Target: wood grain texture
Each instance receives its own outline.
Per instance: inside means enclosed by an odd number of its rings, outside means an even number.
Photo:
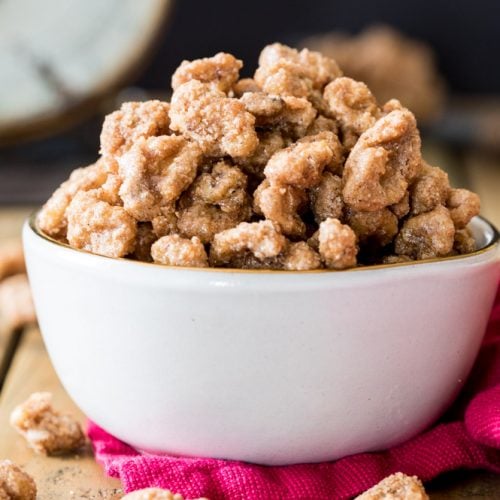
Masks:
[[[0,398],[0,458],[9,458],[24,468],[36,480],[39,500],[74,499],[97,499],[114,500],[121,497],[121,488],[118,480],[105,477],[99,465],[95,461],[89,447],[81,454],[64,457],[47,457],[35,455],[27,446],[24,440],[9,426],[9,416],[13,408],[35,391],[50,391],[54,396],[54,406],[61,411],[71,413],[84,425],[85,417],[70,399],[62,387],[53,369],[38,331],[34,328],[26,332],[15,357]]]

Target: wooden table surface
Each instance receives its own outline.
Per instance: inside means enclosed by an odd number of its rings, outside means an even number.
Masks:
[[[61,385],[52,367],[38,330],[34,327],[22,333],[6,375],[0,394],[0,459],[9,458],[25,468],[36,480],[39,492],[38,498],[42,500],[57,499],[117,499],[121,497],[120,484],[117,480],[105,477],[99,465],[95,461],[89,448],[83,454],[62,458],[48,458],[36,456],[28,449],[24,442],[11,428],[8,423],[9,415],[14,406],[27,398],[32,392],[41,390],[53,392],[55,405],[60,409],[72,413],[84,424],[86,418],[71,400]],[[427,161],[447,167],[455,184],[472,188],[478,192],[482,199],[482,214],[500,227],[500,159],[476,154],[462,154],[459,159],[440,148],[427,147]],[[427,486],[431,499],[500,499],[500,476],[480,471],[458,471],[436,479]],[[32,207],[4,208],[0,212],[0,239],[19,235],[22,222],[31,211]],[[15,345],[12,341],[14,333],[0,330],[0,367],[8,351],[5,347]]]

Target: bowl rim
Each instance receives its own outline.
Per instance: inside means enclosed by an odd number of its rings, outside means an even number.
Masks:
[[[152,268],[173,270],[176,271],[191,271],[209,273],[227,273],[234,274],[238,273],[253,274],[273,274],[277,275],[290,274],[297,275],[310,274],[347,273],[367,271],[374,271],[384,269],[391,269],[451,261],[464,261],[488,252],[498,245],[500,238],[500,234],[494,224],[484,217],[479,215],[473,218],[478,219],[484,224],[488,226],[491,231],[491,239],[486,245],[476,250],[472,253],[398,263],[369,265],[340,270],[328,269],[320,269],[299,271],[283,270],[204,267],[176,266],[167,265],[130,259],[123,257],[117,258],[93,253],[86,250],[75,248],[50,236],[41,230],[38,225],[38,215],[41,209],[37,209],[28,217],[26,224],[33,233],[47,242],[63,248],[63,249],[80,253],[92,258],[99,259],[103,259],[135,265],[146,266]]]

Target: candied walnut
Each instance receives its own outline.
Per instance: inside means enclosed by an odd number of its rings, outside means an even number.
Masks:
[[[337,136],[339,131],[338,123],[334,120],[330,118],[326,117],[322,115],[318,115],[314,120],[306,131],[306,135],[315,135],[326,131],[334,133]]]
[[[103,126],[100,138],[101,144],[101,155],[110,157],[119,156],[126,152],[138,139],[169,134],[169,112],[170,106],[168,103],[154,100],[143,102],[131,102],[123,103],[120,109],[106,116]]]
[[[204,247],[199,238],[193,236],[191,239],[183,238],[176,234],[161,237],[151,246],[151,254],[154,262],[166,265],[174,266],[195,267],[208,267],[208,258]]]
[[[211,248],[210,255],[210,261],[213,266],[218,266],[230,264],[233,258],[247,251],[251,252],[258,260],[262,260],[278,256],[285,248],[287,243],[286,239],[275,227],[271,221],[259,221],[261,222],[249,223],[244,222],[233,228],[221,232],[215,235]]]
[[[329,172],[323,172],[320,183],[310,191],[311,208],[315,219],[318,224],[329,218],[333,218],[340,219],[342,216],[344,205],[342,197],[342,181],[340,177]]]
[[[215,235],[220,232],[234,227],[244,220],[250,217],[250,212],[240,211],[233,213],[224,212],[216,206],[198,203],[192,205],[178,211],[177,228],[181,235],[190,238],[194,236],[198,237],[204,244],[211,242]]]
[[[148,262],[152,262],[151,251],[151,246],[158,238],[153,229],[152,222],[141,222],[137,224],[137,233],[134,250],[131,256],[135,259],[141,261]]]
[[[216,89],[225,93],[228,93],[239,78],[239,72],[243,65],[242,61],[237,59],[233,55],[219,51],[214,57],[198,59],[193,61],[183,61],[173,74],[172,79],[172,87],[175,91],[181,85],[192,80],[196,80],[211,85]]]
[[[26,401],[14,409],[10,417],[10,422],[14,429],[24,437],[31,448],[37,453],[51,455],[68,453],[80,449],[85,443],[85,437],[80,425],[71,415],[58,413],[52,406],[52,394],[45,392],[38,392],[32,394]]]
[[[430,500],[421,482],[416,476],[409,476],[399,472],[387,477],[374,486],[357,497],[355,500]]]
[[[304,271],[317,269],[321,267],[321,259],[319,254],[310,246],[304,241],[289,244],[283,256],[282,261],[283,269],[291,271]]]
[[[169,205],[177,199],[186,188],[192,183],[196,176],[198,165],[201,159],[201,150],[195,143],[190,142],[179,136],[161,136],[139,141],[126,153],[119,160],[119,172],[123,181],[119,193],[123,202],[125,210],[136,219],[142,221],[148,221],[159,215],[161,207]]]
[[[106,180],[108,175],[101,160],[92,165],[74,170],[70,175],[69,179],[62,183],[59,188],[55,191],[39,212],[37,219],[38,227],[47,234],[56,238],[62,238],[66,237],[67,223],[66,211],[72,200],[78,192],[90,190],[100,187]]]
[[[356,256],[358,251],[355,232],[348,226],[341,224],[339,219],[329,218],[319,224],[319,232],[318,236],[319,248],[319,252],[322,260],[328,268],[340,270],[356,266]]]
[[[253,78],[261,88],[267,92],[283,95],[292,95],[298,97],[306,97],[315,89],[319,89],[342,74],[335,61],[324,56],[318,52],[314,52],[307,49],[299,51],[281,44],[277,43],[266,46],[262,51],[259,58],[259,66]]]
[[[296,142],[303,143],[322,141],[323,140],[327,142],[332,152],[332,157],[329,163],[325,167],[325,169],[335,174],[341,174],[343,170],[344,156],[344,149],[336,134],[330,131],[323,131],[313,135],[306,135]]]
[[[18,274],[9,277],[0,282],[0,315],[4,323],[10,328],[17,328],[36,321],[36,315],[32,299],[30,286],[26,274]]]
[[[158,237],[165,236],[169,234],[177,232],[177,216],[175,207],[174,203],[169,205],[165,206],[160,209],[161,214],[153,218],[151,222],[154,234]]]
[[[293,186],[286,186],[271,184],[268,180],[264,180],[257,189],[254,194],[254,208],[255,212],[262,214],[269,220],[271,220],[284,234],[292,236],[304,236],[306,227],[304,223],[300,217],[299,213],[307,204],[308,199],[304,190]]]
[[[471,232],[468,228],[462,229],[456,229],[455,234],[453,249],[460,254],[465,254],[474,252],[477,249],[475,240]]]
[[[408,263],[413,261],[413,259],[405,255],[388,255],[383,257],[382,262],[384,264],[393,264]]]
[[[293,185],[300,188],[310,188],[318,184],[321,180],[321,175],[325,166],[331,162],[333,157],[333,153],[328,141],[323,139],[309,142],[299,142],[294,144],[283,150],[279,151],[272,156],[264,170],[264,174],[269,181],[274,184],[289,185]]]
[[[258,85],[253,78],[243,78],[236,82],[233,86],[233,90],[234,96],[238,98],[242,97],[245,93],[250,92],[258,92],[262,90]]]
[[[293,137],[300,137],[305,134],[315,117],[316,112],[311,104],[307,99],[290,96],[283,96],[268,94],[264,92],[254,92],[245,94],[239,99],[245,106],[246,110],[256,117],[256,126],[267,128],[273,127]]]
[[[421,171],[414,181],[410,188],[411,198],[411,213],[414,215],[430,211],[439,205],[445,205],[450,187],[447,173],[437,167],[433,167],[422,161]]]
[[[398,219],[405,217],[409,213],[410,209],[410,194],[408,190],[403,197],[399,202],[394,204],[389,207],[391,211],[395,214]]]
[[[260,179],[264,179],[264,168],[267,163],[273,154],[286,146],[285,140],[280,132],[272,131],[263,131],[258,132],[259,140],[259,145],[252,155],[248,157],[237,159],[238,163],[245,172]]]
[[[254,128],[255,124],[255,119],[253,115],[247,112],[244,105],[236,99],[229,98],[222,92],[212,88],[207,84],[192,80],[178,87],[173,93],[170,112],[171,128],[181,133],[197,142],[208,156],[221,156],[228,155],[235,158],[251,155],[258,145],[258,138]]]
[[[103,191],[98,189],[78,193],[71,202],[67,210],[68,227],[67,232],[67,239],[71,246],[97,254],[113,257],[122,257],[134,251],[137,229],[135,220],[127,213],[123,207],[112,205],[105,200],[106,196]]]
[[[17,239],[10,240],[3,240],[0,244],[0,280],[16,274],[25,272],[26,270],[23,249],[21,241]]]
[[[480,211],[480,200],[478,195],[466,189],[451,189],[445,204],[448,208],[453,222],[458,229],[464,228],[474,216],[478,215]]]
[[[346,77],[341,77],[328,84],[324,91],[324,97],[328,104],[330,111],[339,122],[343,130],[358,136],[373,126],[381,114],[376,99],[365,84]]]
[[[370,212],[360,212],[349,209],[346,218],[346,222],[352,229],[356,235],[360,245],[366,245],[372,248],[377,248],[386,246],[391,242],[398,232],[398,219],[394,213],[387,208],[376,211]]]
[[[189,189],[189,196],[194,203],[201,202],[206,204],[218,206],[223,212],[230,213],[241,212],[244,207],[249,207],[249,197],[246,191],[247,183],[247,176],[238,168],[230,165],[223,161],[214,165],[210,173],[206,172],[197,177],[195,181]]]
[[[37,492],[36,484],[32,477],[25,472],[11,461],[9,460],[0,460],[0,499],[5,500],[36,500]]]
[[[353,208],[360,211],[375,211],[399,202],[404,196],[409,184],[418,173],[421,165],[420,138],[416,125],[415,117],[410,112],[405,110],[392,112],[378,120],[375,125],[363,133],[346,160],[343,176],[344,187],[343,192],[345,202]]]
[[[449,211],[444,206],[438,206],[432,211],[411,217],[405,221],[395,240],[395,250],[397,255],[406,255],[415,259],[426,259],[448,255],[452,251],[454,242],[455,230]]]

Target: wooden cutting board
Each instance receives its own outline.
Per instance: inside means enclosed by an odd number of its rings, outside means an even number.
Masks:
[[[49,132],[53,128],[69,121],[75,121],[106,95],[131,78],[145,60],[168,14],[172,0],[22,0],[1,0],[0,5],[0,141],[4,142],[25,136]]]

